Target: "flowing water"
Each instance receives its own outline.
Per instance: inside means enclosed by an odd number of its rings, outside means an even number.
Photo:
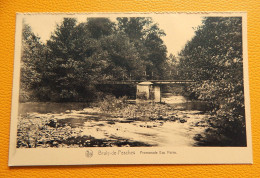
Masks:
[[[193,137],[197,134],[201,134],[207,127],[205,122],[209,117],[206,111],[208,107],[206,103],[195,101],[190,101],[182,96],[173,96],[169,94],[165,94],[162,99],[162,102],[172,107],[172,111],[170,114],[169,118],[146,119],[134,118],[125,118],[112,116],[102,112],[96,108],[92,108],[83,103],[24,103],[20,104],[20,114],[29,116],[31,118],[43,118],[56,119],[51,123],[47,123],[53,128],[53,132],[59,130],[59,135],[65,134],[65,129],[70,129],[73,137],[78,141],[64,141],[58,142],[59,144],[72,145],[75,147],[82,146],[161,146],[165,147],[184,146],[196,146],[196,142]],[[53,144],[50,146],[55,146],[53,139],[51,143]]]

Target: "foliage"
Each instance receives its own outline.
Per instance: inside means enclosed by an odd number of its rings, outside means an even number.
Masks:
[[[51,118],[44,116],[36,118],[32,115],[22,116],[20,115],[18,119],[17,144],[17,148],[23,147],[28,148],[45,147],[49,147],[58,146],[58,142],[62,141],[64,142],[69,139],[77,136],[81,134],[80,133],[79,129],[77,130],[72,130],[70,126],[62,127],[57,127],[57,120],[53,118]]]
[[[43,72],[45,69],[45,53],[46,49],[44,45],[40,42],[40,38],[32,33],[31,27],[23,23],[22,38],[22,50],[21,63],[20,96],[20,101],[24,101],[33,100],[37,97],[37,91],[35,91],[39,86],[42,81],[41,79],[43,74]]]
[[[137,80],[149,78],[159,78],[163,79],[166,68],[166,47],[161,38],[164,34],[157,25],[153,23],[151,18],[117,18],[118,22],[113,22],[108,18],[88,18],[86,22],[78,23],[74,18],[65,18],[61,24],[57,25],[46,45],[42,44],[39,38],[34,35],[28,25],[24,24],[23,33],[23,52],[21,74],[22,78],[21,83],[22,89],[20,93],[24,95],[30,100],[34,99],[40,101],[88,101],[97,97],[96,84],[106,81],[117,80],[128,80],[133,79]]]
[[[145,70],[146,72],[143,78],[148,79],[164,79],[166,70],[165,66],[167,58],[166,53],[167,55],[167,50],[165,45],[161,37],[165,36],[165,33],[159,28],[157,24],[153,23],[152,18],[148,18],[140,17],[130,18],[125,17],[121,18],[117,18],[118,22],[118,27],[120,31],[127,35],[135,47],[140,58],[144,62],[145,66]]]
[[[208,121],[213,123],[213,127],[219,127],[214,135],[216,137],[210,137],[208,136],[214,132],[207,132],[205,140],[210,144],[215,145],[213,144],[221,145],[221,142],[228,142],[232,145],[237,145],[234,140],[244,140],[239,142],[242,146],[246,144],[245,135],[245,122],[243,80],[243,68],[242,45],[242,19],[239,17],[209,17],[204,19],[203,25],[198,28],[193,39],[187,43],[180,55],[180,62],[179,66],[180,73],[183,78],[194,80],[196,82],[188,88],[188,91],[196,98],[210,102],[215,108],[212,112],[216,117],[211,118],[215,121]],[[219,139],[217,135],[220,135],[225,138]],[[233,140],[233,142],[228,141]]]
[[[58,101],[69,101],[73,100],[80,101],[85,96],[81,96],[84,94],[89,97],[92,95],[91,86],[88,85],[92,79],[88,71],[90,66],[88,66],[85,60],[88,51],[92,50],[93,46],[89,45],[88,44],[93,42],[85,39],[83,35],[84,31],[79,28],[76,28],[76,20],[74,19],[65,18],[62,24],[58,26],[55,32],[47,43],[48,51],[48,56],[50,68],[46,72],[46,80],[49,84],[45,83],[51,88],[51,100]],[[82,48],[88,45],[85,49]]]
[[[122,109],[126,107],[127,103],[126,104],[127,97],[123,97],[117,98],[112,95],[108,95],[104,97],[97,105],[100,109],[101,111],[108,112],[115,112]]]
[[[139,120],[147,121],[152,120],[171,120],[176,119],[175,115],[175,112],[171,106],[161,104],[153,102],[149,103],[150,102],[142,102],[134,104],[129,104],[125,106],[122,110],[119,110],[115,113],[113,114],[120,116],[124,118]]]
[[[157,120],[155,119],[167,120],[172,119],[170,120],[174,120],[178,119],[174,116],[175,112],[173,108],[171,106],[157,103],[153,102],[140,102],[135,104],[131,104],[127,102],[127,97],[123,97],[117,98],[111,95],[107,96],[99,102],[96,106],[103,112],[111,115],[111,117],[120,117],[128,119],[143,120]]]

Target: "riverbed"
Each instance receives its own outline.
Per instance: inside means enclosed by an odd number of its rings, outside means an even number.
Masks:
[[[63,103],[26,103],[20,104],[20,112],[18,130],[18,140],[17,147],[105,147],[122,146],[129,147],[144,146],[171,147],[196,146],[196,141],[193,136],[203,133],[207,127],[206,120],[210,117],[206,110],[206,104],[198,101],[190,101],[182,96],[175,96],[167,95],[162,98],[163,104],[157,104],[153,107],[162,107],[162,110],[168,107],[167,113],[159,117],[150,118],[146,117],[123,117],[120,115],[105,113],[96,107],[91,107],[84,104],[68,104],[58,107]],[[28,137],[32,140],[21,140]]]

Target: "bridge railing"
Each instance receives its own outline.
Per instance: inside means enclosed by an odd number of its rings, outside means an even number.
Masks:
[[[149,82],[152,82],[154,84],[182,84],[195,83],[195,81],[189,80],[149,80]],[[122,81],[104,81],[98,84],[137,84],[145,81],[143,80],[126,80]]]

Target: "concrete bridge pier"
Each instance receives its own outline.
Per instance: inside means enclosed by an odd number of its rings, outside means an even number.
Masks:
[[[154,101],[157,102],[161,102],[161,89],[160,85],[155,85],[154,88]]]
[[[146,100],[150,99],[151,95],[150,93],[152,86],[153,83],[151,82],[140,82],[142,83],[138,83],[137,86],[136,95],[136,99],[141,99]]]
[[[155,85],[151,82],[147,81],[146,82],[142,82],[137,84],[136,97],[137,100],[152,100],[156,102],[161,102],[161,92],[160,85]]]

